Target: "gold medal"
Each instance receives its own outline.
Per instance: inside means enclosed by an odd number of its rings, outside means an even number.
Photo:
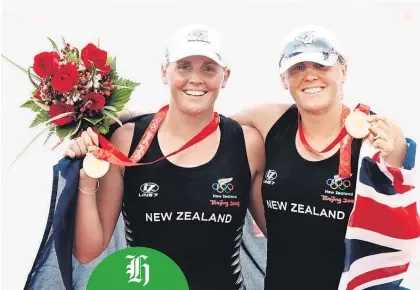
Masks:
[[[109,169],[110,165],[110,163],[106,161],[97,159],[92,153],[88,153],[85,157],[83,163],[83,168],[87,175],[92,178],[100,178],[106,174]]]
[[[367,115],[363,112],[357,110],[352,112],[347,116],[347,117],[345,121],[345,127],[348,133],[353,137],[359,139],[366,137],[369,133],[370,124],[367,120],[368,115]]]

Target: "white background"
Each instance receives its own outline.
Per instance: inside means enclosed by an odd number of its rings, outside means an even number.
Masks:
[[[410,1],[209,1],[205,2],[177,0],[175,5],[168,1],[33,1],[26,3],[8,0],[2,7],[2,53],[24,67],[32,66],[34,54],[51,49],[47,36],[61,44],[61,35],[80,49],[100,36],[101,48],[108,51],[110,56],[117,56],[117,68],[120,76],[144,83],[133,93],[130,107],[146,111],[155,110],[168,102],[168,89],[161,83],[160,70],[165,40],[178,28],[193,23],[203,23],[219,31],[224,42],[224,51],[232,72],[227,88],[223,91],[217,103],[217,111],[226,115],[252,104],[271,102],[290,102],[291,98],[281,85],[277,69],[282,38],[291,30],[302,25],[324,25],[339,36],[343,52],[349,60],[349,74],[344,93],[345,101],[353,107],[359,101],[369,104],[376,112],[386,115],[398,123],[410,137],[420,143],[420,134],[417,104],[419,100],[420,36],[420,1]],[[49,208],[52,167],[59,159],[65,144],[51,152],[51,148],[57,140],[53,140],[43,146],[44,137],[35,142],[11,169],[7,168],[24,147],[42,128],[28,129],[34,115],[28,110],[19,108],[29,97],[33,88],[24,73],[2,59],[1,96],[1,167],[2,171],[1,204],[1,287],[8,290],[22,289],[37,252],[43,234]],[[420,280],[420,254],[415,261],[405,284],[416,290],[414,279]]]

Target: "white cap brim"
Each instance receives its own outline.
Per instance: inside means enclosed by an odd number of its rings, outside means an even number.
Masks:
[[[338,58],[338,54],[330,54],[328,59],[325,60],[324,54],[319,52],[303,52],[294,56],[289,58],[285,58],[281,60],[280,67],[280,72],[281,74],[287,71],[289,68],[298,63],[307,61],[317,63],[326,66],[331,66],[335,64]]]
[[[222,61],[220,56],[215,52],[212,50],[210,46],[205,43],[199,42],[195,42],[197,43],[189,43],[188,46],[183,47],[185,48],[180,49],[177,51],[172,51],[172,52],[169,58],[169,62],[175,62],[186,57],[197,55],[207,57],[211,59],[223,67],[227,67],[226,66],[225,62]]]

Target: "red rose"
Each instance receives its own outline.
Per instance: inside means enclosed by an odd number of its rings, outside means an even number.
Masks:
[[[96,68],[102,71],[102,75],[108,75],[110,70],[110,65],[106,65],[107,57],[107,52],[97,48],[94,44],[90,43],[87,46],[82,49],[81,54],[81,58],[84,63],[85,67],[89,70],[92,70],[92,66],[90,62],[89,61],[93,62]]]
[[[78,72],[76,66],[71,63],[67,63],[65,66],[61,66],[58,70],[56,74],[54,76],[51,82],[53,88],[57,91],[62,94],[67,92],[71,90],[74,86],[78,84]]]
[[[69,112],[74,112],[74,106],[72,105],[59,102],[60,103],[52,104],[50,107],[50,119],[51,119],[61,114]],[[70,114],[70,115],[57,119],[51,122],[59,126],[62,126],[67,124],[73,121],[74,117],[74,114]]]
[[[36,74],[42,78],[44,78],[50,76],[56,72],[59,66],[59,61],[60,57],[58,53],[54,52],[42,52],[34,57],[34,63],[33,68]]]
[[[87,106],[88,109],[93,110],[99,110],[103,108],[106,102],[104,96],[101,95],[101,94],[93,92],[89,92],[84,98],[83,105],[84,103],[84,105],[90,101],[90,104],[88,105]]]

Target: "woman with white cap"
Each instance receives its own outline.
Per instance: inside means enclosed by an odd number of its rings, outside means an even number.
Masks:
[[[257,128],[265,140],[266,158],[266,169],[262,187],[268,238],[265,290],[292,289],[337,290],[343,272],[348,270],[349,265],[345,265],[345,237],[350,215],[354,207],[359,158],[363,137],[368,138],[376,149],[380,150],[381,160],[390,166],[398,168],[403,166],[408,146],[402,131],[383,116],[369,114],[369,109],[363,106],[359,108],[358,113],[350,114],[349,108],[342,103],[342,91],[347,75],[347,64],[340,52],[336,38],[328,31],[321,27],[304,27],[295,31],[286,39],[279,64],[283,87],[289,91],[295,102],[293,105],[277,104],[260,105],[243,111],[232,117],[240,123]],[[347,135],[347,130],[354,138]]]
[[[99,256],[109,243],[119,215],[122,210],[126,228],[127,245],[149,247],[162,252],[174,260],[185,274],[191,290],[220,289],[245,289],[239,261],[239,250],[246,211],[250,202],[254,212],[263,213],[260,190],[264,166],[264,150],[261,135],[253,128],[242,128],[237,122],[214,113],[214,104],[220,91],[227,83],[230,72],[222,57],[218,35],[215,31],[201,25],[192,25],[179,30],[171,37],[166,50],[166,62],[162,67],[162,78],[170,92],[169,106],[164,107],[156,114],[143,115],[117,129],[111,137],[111,143],[127,156],[143,155],[139,147],[151,131],[157,131],[156,137],[148,140],[150,146],[141,159],[141,163],[162,160],[146,166],[127,167],[112,165],[109,170],[100,180],[86,174],[87,170],[81,168],[74,240],[74,255],[84,264]],[[92,143],[98,144],[98,136],[90,129],[73,142],[64,154],[70,157],[84,157]],[[194,136],[199,136],[202,140],[184,151],[172,156],[167,156],[187,143]],[[254,216],[264,230],[264,214]]]

